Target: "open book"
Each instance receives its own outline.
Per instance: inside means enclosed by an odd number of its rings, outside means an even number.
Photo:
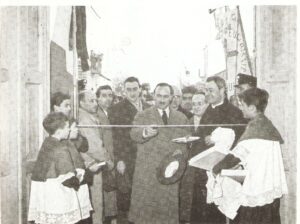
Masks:
[[[237,169],[224,169],[222,170],[220,175],[226,177],[228,177],[240,183],[243,183],[245,178],[247,174],[247,170]]]
[[[226,154],[216,151],[214,147],[212,147],[200,153],[189,160],[189,165],[195,167],[206,170],[211,171],[214,166],[223,159],[226,155]]]

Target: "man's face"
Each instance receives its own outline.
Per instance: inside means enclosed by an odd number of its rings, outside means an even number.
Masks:
[[[193,94],[191,93],[183,93],[182,96],[182,102],[181,104],[182,108],[183,108],[189,111],[192,110],[192,100]]]
[[[143,102],[146,102],[148,92],[146,91],[148,90],[142,90],[141,99],[142,97]]]
[[[67,116],[68,117],[70,117],[71,111],[71,104],[70,99],[66,99],[58,106],[54,105],[54,111],[57,112],[61,112]]]
[[[242,84],[236,87],[236,93],[237,95],[245,91],[246,90],[250,89],[252,87],[250,85],[246,83],[247,84]]]
[[[181,92],[176,88],[174,88],[174,95],[171,103],[171,107],[176,110],[178,109],[178,108],[181,103],[182,98],[181,96]]]
[[[224,91],[223,88],[221,89],[218,88],[217,84],[213,81],[206,83],[206,99],[209,104],[217,104],[221,102],[224,98],[224,95],[222,91]]]
[[[170,90],[171,89],[167,86],[160,86],[158,87],[157,87],[154,94],[155,106],[160,109],[166,109],[170,104],[172,97]]]
[[[194,114],[198,116],[202,116],[206,109],[208,105],[205,101],[205,95],[201,94],[197,94],[195,95],[194,95],[192,99],[193,109],[192,109]]]
[[[92,92],[87,92],[86,94],[85,92],[85,96],[84,98],[80,103],[80,105],[82,108],[90,113],[96,113],[98,104],[97,103],[96,97],[95,94],[91,93]]]
[[[138,83],[136,82],[126,82],[124,88],[125,95],[128,100],[133,103],[137,102],[137,101],[139,98],[141,90]]]
[[[113,98],[113,94],[112,90],[108,89],[104,89],[100,91],[100,95],[97,100],[98,101],[98,105],[102,108],[106,110],[111,106]]]

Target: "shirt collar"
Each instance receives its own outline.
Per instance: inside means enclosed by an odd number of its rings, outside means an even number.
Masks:
[[[194,121],[200,121],[201,120],[201,116],[194,115]]]
[[[223,99],[220,103],[213,105],[211,103],[211,107],[214,109],[218,106],[222,105],[224,102],[224,101]]]
[[[141,111],[142,109],[142,104],[141,100],[139,100],[135,103],[132,102],[128,100],[138,111]]]
[[[103,111],[106,116],[108,116],[108,114],[107,110],[106,110],[101,107],[100,107],[102,111]]]
[[[161,117],[163,115],[163,111],[166,111],[167,116],[169,117],[170,110],[169,107],[165,108],[164,110],[157,108],[160,115]]]

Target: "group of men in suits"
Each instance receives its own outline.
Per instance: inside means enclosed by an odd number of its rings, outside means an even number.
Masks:
[[[195,168],[188,167],[180,181],[171,185],[163,185],[158,182],[155,174],[158,166],[163,157],[169,154],[183,154],[190,158],[208,148],[215,143],[209,138],[213,130],[220,124],[245,124],[246,122],[240,110],[229,102],[226,94],[226,85],[225,80],[217,76],[207,78],[205,92],[200,92],[190,88],[183,89],[182,94],[179,89],[166,83],[159,83],[154,90],[154,105],[152,106],[141,99],[141,86],[138,79],[134,77],[127,78],[124,82],[124,99],[116,104],[112,105],[113,92],[110,86],[100,86],[95,94],[85,91],[79,95],[79,123],[86,125],[111,125],[111,127],[93,128],[82,128],[82,134],[88,139],[89,147],[85,160],[105,160],[109,164],[108,170],[115,178],[115,190],[106,192],[102,190],[105,180],[102,176],[102,172],[95,172],[93,185],[91,189],[91,197],[95,212],[92,223],[102,223],[102,213],[108,217],[121,217],[120,223],[184,223],[225,223],[225,217],[219,212],[215,206],[206,204],[206,186],[207,177],[205,172]],[[201,140],[186,147],[172,142],[171,139],[191,135],[199,136]],[[237,140],[244,130],[242,125],[233,127]],[[183,127],[170,127],[166,125],[187,125],[191,124],[189,128]],[[202,126],[206,124],[216,124],[216,126]],[[101,213],[98,218],[96,213]]]

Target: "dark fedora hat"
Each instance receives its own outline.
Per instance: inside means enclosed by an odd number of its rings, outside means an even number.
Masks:
[[[173,184],[179,181],[183,175],[187,166],[187,162],[186,158],[184,154],[179,154],[169,153],[162,160],[157,168],[156,176],[159,182],[164,185],[168,185]],[[175,165],[177,169],[174,169],[172,173],[172,171],[170,172],[169,170],[169,175],[166,175],[166,171],[168,170],[171,163]]]

